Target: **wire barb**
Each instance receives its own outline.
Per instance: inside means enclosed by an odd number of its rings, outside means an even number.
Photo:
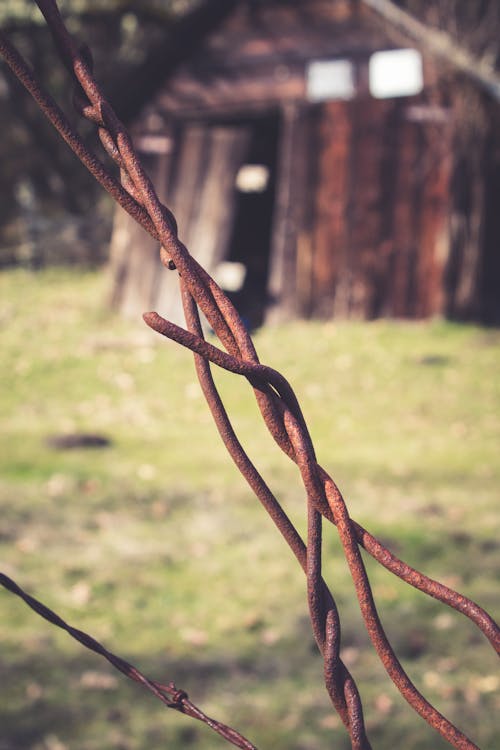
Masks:
[[[130,137],[93,77],[90,50],[76,44],[64,25],[55,0],[36,0],[52,33],[58,52],[72,79],[76,93],[76,105],[81,115],[96,125],[102,145],[121,175],[120,181],[87,149],[55,102],[49,97],[17,50],[0,33],[0,53],[64,139],[97,180],[132,217],[161,243],[161,262],[169,269],[178,271],[187,329],[180,327],[152,312],[143,315],[149,327],[192,351],[199,380],[216,425],[229,454],[283,536],[306,576],[308,601],[313,634],[323,658],[326,689],[349,734],[353,750],[370,750],[371,746],[366,732],[360,695],[354,679],[340,658],[340,621],[334,597],[323,579],[321,566],[322,552],[323,518],[336,526],[348,564],[365,625],[376,651],[391,680],[415,711],[454,747],[463,750],[477,750],[477,746],[424,698],[414,685],[396,657],[380,621],[360,551],[363,547],[377,562],[411,586],[464,614],[481,630],[496,651],[500,653],[500,628],[485,611],[471,600],[409,566],[349,516],[347,506],[333,479],[316,461],[313,444],[298,401],[287,380],[275,370],[260,363],[252,341],[238,313],[228,298],[178,239],[175,217],[161,202],[136,153]],[[246,378],[252,388],[265,424],[279,447],[299,468],[307,499],[308,539],[304,541],[253,464],[238,439],[212,377],[210,363]],[[249,750],[255,747],[235,730],[206,716],[193,704],[183,690],[150,680],[127,662],[108,651],[92,637],[66,624],[61,618],[25,592],[8,577],[0,573],[0,584],[21,598],[40,615],[110,662],[118,669],[154,693],[166,705],[202,721],[233,745]],[[202,311],[223,348],[212,345],[204,339],[198,311]]]

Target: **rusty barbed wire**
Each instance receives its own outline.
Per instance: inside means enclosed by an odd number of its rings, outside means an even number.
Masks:
[[[92,74],[92,55],[86,46],[80,48],[65,27],[55,0],[35,0],[51,31],[59,53],[75,84],[75,105],[82,116],[95,124],[105,151],[121,171],[118,181],[84,144],[54,100],[46,93],[18,51],[0,33],[0,54],[74,152],[114,199],[161,244],[161,261],[167,269],[178,272],[187,329],[180,327],[152,312],[144,314],[145,322],[154,330],[192,351],[200,384],[224,444],[238,468],[278,528],[306,574],[308,602],[313,633],[324,662],[325,687],[348,732],[353,750],[369,750],[371,746],[366,732],[361,701],[355,681],[340,657],[340,621],[335,601],[322,576],[322,524],[324,518],[336,526],[341,541],[368,634],[379,657],[393,683],[416,712],[456,749],[472,750],[478,746],[428,702],[411,681],[396,656],[381,624],[360,550],[365,549],[378,563],[408,584],[467,616],[483,633],[496,651],[500,653],[500,628],[487,613],[473,601],[409,566],[349,516],[347,506],[333,479],[316,461],[313,444],[296,396],[286,379],[278,372],[260,363],[251,338],[238,314],[222,290],[190,254],[178,237],[175,219],[167,207],[161,203],[135,151],[130,136],[113,111]],[[212,376],[210,363],[246,378],[252,387],[265,424],[279,447],[299,468],[307,499],[307,539],[305,543],[239,442]],[[91,637],[65,624],[63,620],[24,592],[17,584],[2,574],[0,584],[20,597],[41,615],[111,662],[120,671],[145,686],[167,705],[207,723],[225,739],[239,747],[254,747],[234,730],[203,715],[172,682],[168,687],[147,678],[126,662],[107,651]],[[205,341],[198,310],[203,312],[224,350]]]
[[[176,687],[174,683],[164,684],[148,678],[129,662],[107,650],[104,646],[91,636],[84,632],[69,625],[58,615],[45,605],[21,589],[11,578],[0,572],[0,584],[9,591],[19,597],[38,614],[52,624],[64,630],[88,649],[102,656],[127,677],[143,686],[151,692],[165,705],[193,718],[198,719],[209,726],[222,737],[237,747],[247,750],[256,750],[255,746],[235,730],[216,720],[207,716],[197,706],[191,702],[187,693],[183,690]]]

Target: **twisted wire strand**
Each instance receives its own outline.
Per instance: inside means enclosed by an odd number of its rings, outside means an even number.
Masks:
[[[431,705],[415,687],[397,658],[388,640],[379,618],[364,565],[359,550],[356,535],[344,501],[335,484],[322,469],[317,475],[327,476],[326,492],[354,583],[362,615],[369,635],[383,665],[399,691],[415,710],[421,716],[455,747],[471,749],[478,747]],[[187,331],[163,319],[156,313],[144,314],[145,321],[155,330],[181,343],[211,361],[232,372],[246,375],[255,368],[269,370],[270,379],[276,380],[273,369],[236,360],[202,339],[187,335]],[[315,514],[319,515],[314,503],[315,487],[308,491],[310,528],[307,559],[308,587],[311,617],[316,638],[323,645],[321,633],[325,623],[325,615],[321,612],[320,599],[314,598],[312,591],[317,593],[319,533]],[[295,428],[294,441],[298,440],[297,460],[306,486],[315,485],[315,477],[311,475],[311,467],[307,453],[300,445],[301,436],[289,412],[290,435]],[[485,612],[479,608],[496,636],[493,645],[498,645],[498,628]],[[457,594],[460,600],[464,598]]]
[[[325,624],[325,633],[312,605],[311,614],[315,639],[325,661],[325,679],[327,690],[335,707],[346,727],[361,726],[364,744],[358,746],[370,748],[364,729],[362,706],[354,680],[340,658],[340,622],[336,605],[332,595],[321,576],[321,545],[317,546],[315,556],[311,552],[312,546],[306,547],[302,539],[272,492],[246,453],[237,437],[219,394],[211,373],[209,359],[195,353],[195,366],[202,389],[221,437],[231,457],[285,539],[308,578],[308,589],[312,589],[309,583],[309,567],[312,559],[316,559],[320,574],[315,582],[315,588],[324,605],[328,607],[329,627]],[[181,282],[181,291],[186,320],[189,330],[202,340],[203,334],[196,304]],[[349,703],[346,695],[352,696]],[[356,700],[351,699],[356,694]],[[326,630],[329,634],[328,640]]]
[[[351,519],[352,529],[358,543],[378,562],[394,574],[414,587],[459,611],[473,621],[488,639],[495,650],[500,654],[500,631],[498,626],[485,610],[474,602],[446,586],[435,581],[413,568],[390,552],[386,547],[358,523]],[[163,335],[193,351],[222,368],[234,373],[242,375],[251,381],[252,375],[261,375],[278,384],[276,371],[263,365],[241,361],[171,322],[164,319],[154,311],[143,316],[148,325]],[[325,493],[330,499],[327,511],[321,501],[319,509],[328,520],[336,524],[335,513],[332,507],[342,498],[340,491],[333,480],[323,468],[318,466],[319,476],[325,487]]]
[[[352,748],[366,750],[370,748],[364,725],[361,702],[356,685],[340,657],[340,624],[335,602],[323,579],[321,570],[322,516],[336,525],[352,577],[365,625],[376,650],[391,679],[411,706],[455,748],[471,750],[478,747],[432,706],[415,687],[397,659],[381,625],[359,548],[363,547],[381,565],[414,587],[461,612],[479,627],[496,650],[500,652],[500,632],[498,626],[484,610],[469,599],[419,572],[395,556],[365,529],[350,518],[343,498],[334,481],[316,461],[313,445],[296,396],[287,381],[280,373],[260,363],[252,341],[235,309],[222,290],[189,253],[178,237],[175,218],[160,201],[134,150],[130,137],[110,106],[92,75],[92,58],[88,47],[78,47],[65,27],[55,0],[36,0],[50,28],[61,56],[76,85],[75,100],[79,112],[96,125],[101,143],[120,171],[120,184],[83,144],[53,100],[44,92],[23,59],[4,36],[0,36],[0,51],[14,72],[39,104],[44,113],[91,172],[125,210],[161,243],[160,257],[164,265],[179,272],[187,329],[181,328],[153,313],[144,314],[145,322],[153,329],[193,351],[199,380],[218,429],[231,456],[285,538],[306,574],[309,607],[313,632],[324,660],[325,683],[329,694],[350,735]],[[264,422],[278,445],[298,466],[307,496],[308,525],[307,547],[237,439],[211,375],[210,362],[245,377],[253,388]],[[226,352],[205,341],[199,321],[198,307],[204,314]]]

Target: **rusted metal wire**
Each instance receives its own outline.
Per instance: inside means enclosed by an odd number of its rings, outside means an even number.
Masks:
[[[0,35],[0,53],[74,152],[114,199],[161,244],[161,261],[167,269],[178,271],[187,329],[178,326],[151,311],[143,316],[149,327],[193,351],[199,380],[216,425],[229,454],[283,536],[306,575],[308,602],[313,633],[323,658],[326,689],[349,734],[353,750],[367,750],[371,747],[365,728],[362,705],[355,681],[340,657],[340,621],[335,601],[322,576],[322,518],[336,526],[344,551],[367,632],[389,676],[411,707],[455,748],[470,750],[478,747],[424,698],[414,685],[396,657],[381,623],[360,551],[363,547],[378,563],[410,585],[467,616],[482,632],[500,654],[500,629],[487,612],[471,600],[409,566],[349,516],[347,506],[332,477],[317,463],[311,438],[293,389],[280,373],[260,363],[252,341],[240,317],[227,297],[179,240],[175,220],[168,208],[162,205],[134,149],[131,138],[105,98],[92,73],[92,61],[89,49],[78,47],[64,25],[55,0],[35,0],[49,26],[62,59],[76,85],[75,102],[80,114],[95,124],[104,149],[120,170],[120,181],[89,151],[52,98],[46,93],[25,61],[4,35]],[[252,387],[265,424],[279,447],[299,468],[307,498],[308,540],[304,541],[249,458],[238,439],[212,377],[210,363],[244,377]],[[107,651],[91,637],[75,629],[23,591],[17,584],[2,574],[0,584],[25,600],[35,611],[111,662],[120,671],[145,686],[167,705],[207,723],[224,738],[238,747],[254,747],[234,730],[205,716],[172,683],[166,686],[145,677],[125,661]],[[224,350],[205,341],[198,311],[203,312]]]
[[[107,650],[104,646],[91,636],[82,631],[71,626],[53,611],[20,588],[13,580],[4,574],[0,572],[0,584],[9,591],[19,597],[38,614],[52,624],[64,630],[88,649],[102,656],[127,677],[140,684],[151,692],[166,706],[201,721],[209,726],[222,737],[235,746],[247,750],[256,750],[254,745],[233,729],[203,713],[196,705],[191,702],[187,693],[183,690],[176,687],[174,683],[164,684],[148,678],[129,662]]]

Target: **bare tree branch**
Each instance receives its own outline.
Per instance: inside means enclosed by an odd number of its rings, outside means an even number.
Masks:
[[[403,32],[415,40],[418,44],[431,53],[440,57],[456,69],[461,71],[474,80],[496,100],[500,101],[500,76],[491,63],[487,59],[478,57],[462,46],[447,32],[433,28],[422,22],[406,11],[401,9],[391,0],[362,0],[366,5]]]

